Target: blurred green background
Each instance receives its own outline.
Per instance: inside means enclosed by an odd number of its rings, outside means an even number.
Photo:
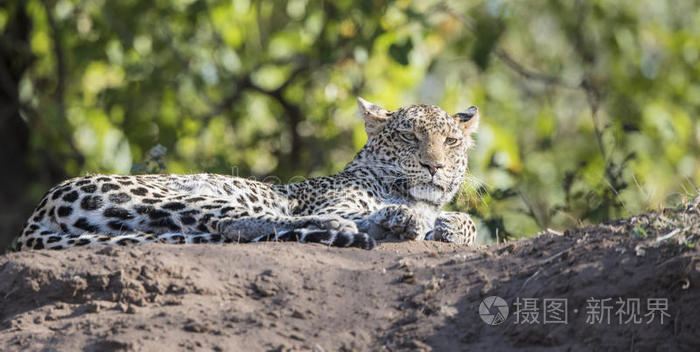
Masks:
[[[259,177],[275,175],[285,182],[294,176],[319,176],[339,171],[366,140],[354,99],[358,95],[391,109],[414,103],[431,103],[455,113],[473,104],[480,107],[483,121],[470,160],[470,177],[464,191],[450,207],[472,213],[479,219],[482,241],[532,235],[546,228],[561,230],[675,204],[695,193],[700,181],[700,11],[695,0],[488,1],[280,0],[20,0],[0,2],[0,166],[0,250],[9,244],[45,190],[64,178],[93,173],[169,172],[178,173],[209,172]]]

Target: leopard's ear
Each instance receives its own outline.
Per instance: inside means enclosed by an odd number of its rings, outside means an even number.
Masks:
[[[369,102],[359,97],[357,99],[359,111],[365,122],[365,129],[368,137],[372,136],[378,133],[389,119],[391,114],[383,108],[375,104]]]
[[[471,106],[464,111],[456,114],[453,117],[463,132],[464,136],[468,136],[477,131],[479,123],[480,117],[478,109],[476,106]]]

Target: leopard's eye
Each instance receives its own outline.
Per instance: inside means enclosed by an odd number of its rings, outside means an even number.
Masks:
[[[404,132],[399,134],[400,138],[407,142],[412,143],[418,140],[415,134],[410,132]]]
[[[455,146],[459,144],[460,140],[456,138],[449,137],[445,139],[445,144],[449,146]]]

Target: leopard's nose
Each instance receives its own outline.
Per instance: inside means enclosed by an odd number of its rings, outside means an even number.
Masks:
[[[421,161],[420,164],[424,167],[426,167],[431,175],[432,176],[433,176],[437,173],[438,169],[442,168],[445,166],[441,163],[431,162],[427,162]]]

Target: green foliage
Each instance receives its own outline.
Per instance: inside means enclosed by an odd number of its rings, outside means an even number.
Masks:
[[[8,254],[16,252],[15,248],[19,237],[14,237],[11,241],[6,249],[5,248],[4,254]]]
[[[141,173],[146,174],[151,174],[164,173],[167,168],[164,159],[167,153],[167,148],[159,144],[152,148],[151,148],[143,161],[138,163],[134,163],[131,168],[131,174]]]
[[[649,237],[647,232],[642,226],[638,225],[634,227],[633,234],[636,237],[641,239]]]
[[[5,30],[18,11],[25,11],[32,23],[29,52],[33,58],[31,67],[18,83],[22,114],[31,129],[32,166],[52,159],[72,175],[94,172],[206,172],[231,173],[234,167],[241,175],[316,176],[339,171],[365,140],[361,123],[355,114],[355,96],[361,95],[390,109],[413,103],[433,103],[455,113],[471,105],[480,106],[483,122],[470,161],[471,176],[467,187],[451,208],[473,212],[481,220],[484,237],[531,235],[545,228],[559,229],[636,213],[693,192],[700,181],[700,69],[700,11],[694,1],[520,1],[450,2],[446,1],[180,0],[176,1],[24,0],[0,6],[0,32]],[[163,145],[169,154],[149,155],[153,145]]]

